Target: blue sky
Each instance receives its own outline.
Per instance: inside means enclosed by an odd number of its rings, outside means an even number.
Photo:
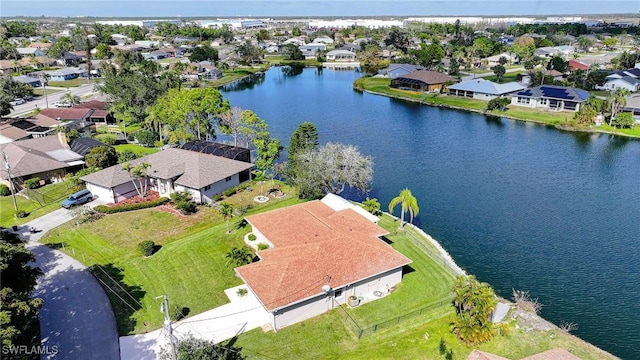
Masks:
[[[136,0],[131,1],[115,0],[50,1],[36,0],[1,0],[0,5],[0,16],[55,16],[60,17],[75,16],[122,17],[209,17],[213,16],[226,17],[320,16],[430,16],[519,15],[561,15],[631,13],[640,19],[640,1],[636,0],[490,0],[469,0],[465,1],[455,0],[342,0],[299,0],[295,1],[273,0],[192,0],[170,1]]]

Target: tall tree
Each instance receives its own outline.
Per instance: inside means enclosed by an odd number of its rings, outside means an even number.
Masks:
[[[194,47],[189,57],[189,61],[194,62],[209,61],[214,62],[218,61],[219,57],[217,50],[208,45],[199,45],[199,46]]]
[[[226,111],[225,111],[219,115],[219,123],[222,133],[233,136],[234,146],[238,146],[238,138],[239,136],[241,123],[240,122],[241,117],[244,110],[239,107],[234,107]]]
[[[13,109],[13,105],[9,104],[17,97],[25,95],[32,93],[32,88],[31,90],[24,84],[20,82],[16,81],[12,78],[11,74],[8,73],[0,75],[0,116],[8,115]]]
[[[37,278],[42,275],[42,270],[30,266],[35,260],[35,256],[26,248],[24,242],[16,234],[0,229],[0,282],[3,286],[0,290],[0,337],[3,347],[20,346],[25,346],[29,348],[40,345],[38,329],[38,314],[43,302],[41,298],[31,298],[36,285]]]
[[[220,115],[229,109],[229,100],[224,100],[219,91],[212,88],[196,88],[194,89],[172,89],[158,99],[156,103],[149,108],[149,115],[146,122],[160,133],[161,125],[169,134],[169,140],[173,143],[185,142],[197,139],[204,139],[215,138],[216,122]]]
[[[410,39],[407,33],[397,27],[392,27],[384,41],[386,46],[392,46],[397,49],[403,52],[403,53],[407,53],[407,51],[410,45]]]
[[[255,163],[258,170],[262,171],[262,173],[273,179],[274,175],[274,164],[279,158],[283,148],[279,140],[270,136],[267,132],[261,134],[252,141],[256,149],[257,157]]]
[[[297,157],[299,153],[317,149],[319,142],[319,137],[317,127],[313,123],[306,121],[299,125],[291,136],[288,151],[288,164],[290,171],[295,172]]]
[[[590,49],[593,45],[595,41],[594,40],[593,38],[583,35],[578,37],[577,41],[579,46],[581,50],[587,53],[588,53]]]
[[[496,296],[492,288],[488,284],[479,282],[472,276],[457,276],[453,291],[454,298],[453,303],[457,316],[455,321],[451,323],[451,331],[462,341],[469,346],[474,346],[491,340],[495,335],[495,330],[491,318],[497,304]]]
[[[281,50],[280,50],[286,60],[303,60],[304,56],[302,52],[299,48],[299,47],[293,44],[287,44],[283,46],[282,46]]]
[[[243,43],[235,47],[235,51],[238,56],[241,63],[246,65],[250,65],[255,63],[259,63],[261,61],[263,54],[262,50],[256,46],[252,45],[250,41],[248,40]]]
[[[609,106],[610,110],[609,125],[611,126],[614,119],[619,111],[626,106],[627,101],[626,100],[627,90],[619,88],[614,91],[609,93],[608,98],[607,96],[606,102]]]
[[[412,223],[414,216],[418,215],[419,211],[419,207],[416,199],[408,188],[404,188],[397,197],[393,198],[389,204],[389,212],[392,213],[396,205],[401,204],[401,215],[399,229],[403,229],[404,223],[404,213],[408,211],[410,215],[410,223]]]
[[[112,146],[97,146],[90,150],[87,154],[85,158],[86,166],[90,168],[98,168],[102,169],[118,164],[118,156],[115,150]]]
[[[362,155],[355,146],[336,143],[328,143],[315,150],[309,150],[299,154],[297,158],[296,172],[292,180],[299,190],[299,197],[304,198],[318,198],[328,193],[340,194],[348,187],[354,190],[365,192],[369,190],[373,176],[373,160],[368,156]]]
[[[129,163],[122,164],[122,169],[126,171],[129,175],[138,195],[141,197],[145,197],[148,183],[147,170],[151,167],[150,163],[142,162],[134,167]]]
[[[497,78],[497,81],[500,82],[502,77],[506,72],[506,70],[504,66],[502,65],[496,65],[490,69],[493,71]]]

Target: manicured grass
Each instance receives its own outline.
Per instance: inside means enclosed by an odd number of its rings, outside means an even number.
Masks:
[[[116,152],[120,153],[126,150],[130,150],[137,154],[138,156],[142,156],[151,154],[155,153],[159,151],[159,149],[155,148],[145,147],[140,145],[134,144],[121,144],[119,145],[115,145]]]
[[[282,329],[277,332],[265,332],[259,328],[239,336],[237,343],[249,359],[275,358],[279,359],[312,358],[363,359],[442,359],[447,357],[441,351],[441,341],[446,352],[452,354],[452,359],[464,359],[473,349],[465,346],[449,331],[449,325],[455,317],[453,309],[448,301],[442,302],[438,301],[449,296],[454,276],[442,267],[439,259],[433,258],[414,245],[410,234],[416,234],[409,228],[406,233],[396,231],[397,223],[385,215],[379,224],[393,232],[386,237],[392,241],[392,247],[414,260],[410,267],[415,271],[406,273],[396,291],[381,299],[360,306],[354,309],[343,307],[358,324],[369,329],[362,338],[358,339],[352,326],[345,325],[343,311],[338,309],[306,321]],[[509,336],[500,336],[479,348],[510,358],[520,358],[557,347],[568,348],[583,359],[600,359],[613,358],[579,339],[556,330],[549,332],[534,331],[530,332],[520,331],[512,323]],[[433,304],[435,299],[436,304],[421,314],[404,317],[397,324],[393,321],[399,316],[409,313],[426,305]],[[373,334],[370,325],[384,323]],[[430,243],[425,241],[427,248],[435,250]]]
[[[45,94],[45,89],[43,88],[37,88],[33,90],[34,96],[44,96]],[[57,89],[53,89],[47,88],[46,91],[47,94],[50,95],[60,92],[64,90]]]
[[[73,221],[51,231],[41,241],[52,246],[63,250],[89,266],[97,277],[106,284],[105,289],[111,300],[117,320],[119,333],[123,335],[148,331],[161,327],[163,318],[158,309],[159,303],[153,298],[166,293],[172,304],[189,308],[191,314],[197,314],[228,302],[223,290],[241,284],[231,267],[227,267],[225,255],[232,247],[244,246],[242,238],[250,229],[241,226],[241,217],[236,217],[231,222],[235,230],[226,235],[226,225],[216,209],[209,207],[200,207],[198,213],[183,218],[155,209],[151,209],[108,215],[97,221],[76,225]],[[257,204],[252,200],[260,186],[256,184],[251,192],[244,191],[226,200],[237,208],[247,208],[249,214],[294,204],[300,202],[291,189],[284,187],[284,191],[290,195],[282,199],[272,199],[264,204]],[[150,239],[162,247],[152,256],[145,258],[139,255],[136,248],[139,242]],[[115,281],[108,278],[105,272],[110,274]]]
[[[29,214],[26,218],[15,218],[15,212],[13,202],[11,195],[0,197],[0,226],[5,227],[10,227],[14,225],[20,225],[60,208],[60,204],[62,200],[72,193],[72,190],[68,188],[66,183],[62,182],[44,186],[35,190],[39,201],[33,199],[29,199],[20,194],[16,194],[16,202],[19,210],[22,210]]]
[[[518,74],[518,72],[510,72],[512,73],[507,73],[502,76],[499,83],[502,83],[515,82]],[[498,82],[496,74],[491,76],[482,77],[484,78],[482,79],[488,80],[494,82]]]
[[[205,82],[207,87],[217,87],[222,86],[240,79],[253,74],[257,72],[265,71],[269,68],[266,66],[261,66],[256,68],[250,67],[237,68],[233,71],[224,72],[222,78],[217,80],[209,80]]]
[[[66,87],[64,88],[76,87],[87,84],[89,83],[86,78],[76,78],[71,80],[63,81],[49,81],[46,86],[57,87]],[[95,83],[100,81],[100,79],[93,79],[89,82],[91,83]]]
[[[486,112],[487,101],[483,101],[439,94],[428,94],[390,88],[390,79],[382,78],[365,77],[356,80],[354,83],[354,89],[362,91],[366,90],[371,92],[395,98],[418,102],[435,106],[442,106],[472,111],[519,120],[535,122],[559,127],[564,130],[573,131],[606,133],[636,137],[640,137],[640,127],[636,126],[631,129],[619,129],[605,125],[599,127],[585,126],[573,124],[572,120],[575,113],[568,111],[557,112],[509,105],[506,111],[496,111]]]

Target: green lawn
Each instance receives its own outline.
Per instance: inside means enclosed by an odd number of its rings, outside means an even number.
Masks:
[[[518,74],[520,73],[518,72],[510,72],[512,73],[507,73],[502,76],[499,83],[515,82]],[[486,76],[482,78],[493,82],[498,82],[496,74],[491,76]]]
[[[217,87],[222,86],[258,72],[265,71],[269,68],[265,66],[260,66],[262,67],[256,68],[248,67],[238,68],[232,71],[225,71],[222,78],[217,80],[209,80],[205,81],[207,87]]]
[[[428,254],[414,245],[409,235],[413,232],[409,228],[406,233],[396,233],[397,222],[385,215],[379,224],[393,232],[388,237],[394,248],[412,259],[411,271],[406,273],[396,291],[383,298],[352,309],[344,308],[361,327],[370,329],[358,340],[353,326],[345,325],[344,311],[338,309],[306,321],[282,329],[277,332],[266,332],[256,329],[240,336],[237,342],[249,359],[275,358],[280,359],[306,359],[325,358],[348,359],[444,359],[446,354],[441,353],[441,340],[453,359],[465,359],[472,349],[463,345],[449,331],[449,324],[455,316],[449,301],[441,301],[448,298],[453,281],[453,274],[441,267],[441,260]],[[512,325],[508,336],[500,336],[479,348],[510,358],[517,359],[556,347],[570,348],[583,359],[612,359],[593,346],[560,331],[544,332],[536,331],[528,332],[520,331]],[[398,317],[430,304],[431,308],[423,313],[403,317],[399,323],[394,320]],[[386,326],[379,326],[373,334],[370,326],[382,323]],[[431,244],[423,240],[426,247],[435,251]]]
[[[226,224],[215,209],[202,206],[195,215],[180,217],[154,209],[149,209],[109,215],[97,221],[80,225],[70,222],[49,232],[41,241],[55,248],[61,248],[91,268],[95,275],[118,294],[106,289],[112,303],[117,320],[120,335],[147,332],[161,327],[163,318],[158,310],[159,302],[153,298],[166,293],[172,304],[188,308],[191,315],[197,314],[228,302],[223,290],[241,284],[232,268],[226,266],[225,253],[233,247],[243,246],[242,236],[250,230],[246,228],[235,229],[230,235],[226,235]],[[258,205],[251,200],[258,193],[256,188],[253,192],[242,192],[226,200],[238,207],[251,207],[249,214],[289,205],[300,202],[295,195]],[[137,253],[137,244],[145,240],[152,240],[163,247],[152,256],[145,258]],[[231,224],[236,225],[241,219],[236,217]],[[110,274],[115,281],[108,278],[105,272]],[[292,192],[286,187],[285,192]]]
[[[43,88],[37,88],[33,90],[34,96],[44,96],[45,94],[45,89]],[[51,95],[62,91],[64,90],[56,89],[51,89],[47,88],[46,91],[47,95]]]
[[[155,153],[159,151],[159,149],[155,148],[145,147],[140,145],[134,144],[121,144],[119,145],[115,145],[116,152],[120,153],[126,150],[130,150],[137,154],[138,156],[142,156],[151,154]]]
[[[73,79],[64,81],[49,81],[46,86],[57,87],[66,87],[64,88],[76,87],[90,83],[84,78],[77,78]],[[93,79],[92,78],[91,83],[95,83],[100,81],[100,79]]]
[[[450,96],[438,94],[429,94],[390,88],[390,79],[382,78],[365,77],[356,80],[354,83],[354,89],[361,91],[367,90],[378,94],[400,99],[404,99],[408,100],[436,106],[442,106],[467,110],[520,120],[540,123],[552,126],[556,126],[564,130],[573,131],[606,133],[630,136],[631,137],[640,137],[640,126],[636,126],[631,129],[619,129],[605,125],[599,127],[583,126],[572,124],[573,112],[565,111],[559,112],[515,106],[510,105],[506,111],[499,111],[485,112],[487,101],[463,98],[455,96]]]
[[[21,219],[15,218],[15,211],[13,203],[12,196],[6,196],[0,197],[0,226],[5,227],[10,227],[14,225],[20,225],[60,208],[61,201],[73,192],[68,188],[66,182],[51,184],[36,189],[32,200],[20,194],[16,194],[16,202],[19,210],[23,210],[30,215]]]

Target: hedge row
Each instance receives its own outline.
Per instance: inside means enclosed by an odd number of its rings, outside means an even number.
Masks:
[[[104,205],[99,205],[94,208],[94,210],[101,213],[108,214],[123,212],[142,209],[149,208],[161,205],[167,203],[170,199],[164,197],[157,199],[157,200],[139,203],[129,204],[111,207]]]

